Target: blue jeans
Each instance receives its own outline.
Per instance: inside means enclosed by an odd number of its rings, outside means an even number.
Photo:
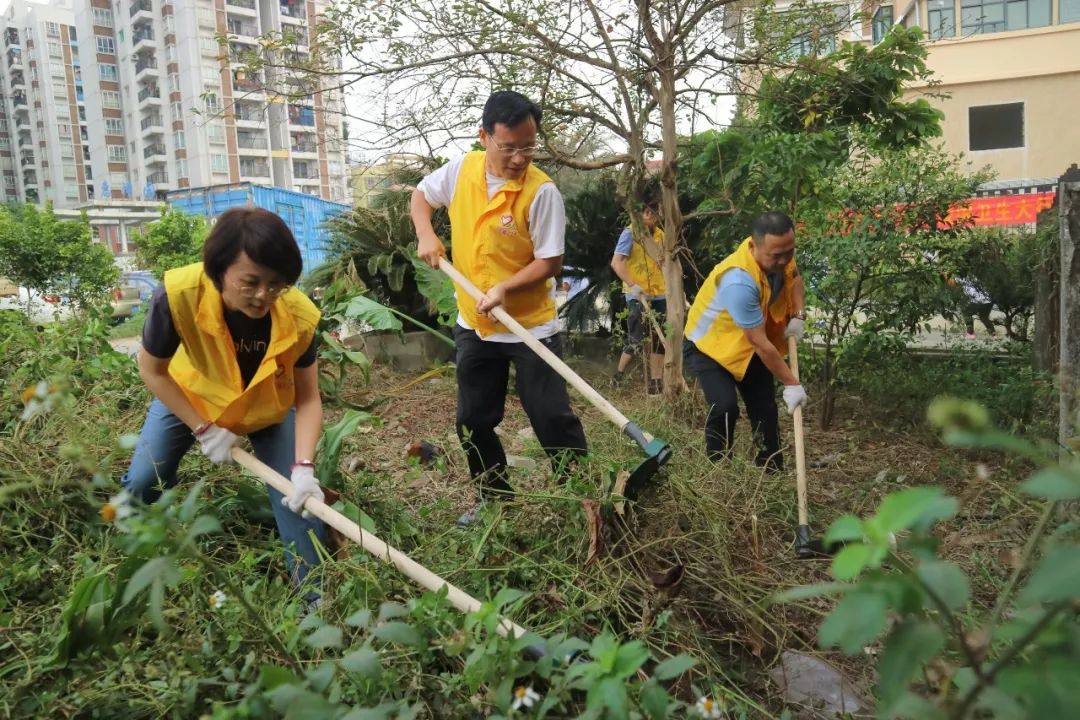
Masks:
[[[147,504],[160,498],[161,488],[172,488],[177,482],[177,469],[181,459],[195,441],[190,429],[156,397],[151,404],[128,470],[121,480],[122,486],[135,497]],[[282,505],[282,493],[268,486],[271,504],[279,532],[286,547],[286,563],[294,583],[299,584],[310,569],[320,562],[309,532],[313,532],[321,543],[325,543],[325,528],[321,521],[314,518],[306,520]],[[291,409],[282,423],[252,433],[249,437],[256,457],[288,479],[295,455],[295,409]]]

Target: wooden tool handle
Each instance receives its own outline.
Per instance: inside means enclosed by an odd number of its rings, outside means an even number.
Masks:
[[[808,525],[807,494],[807,485],[802,406],[798,405],[794,411],[793,416],[798,504],[798,519],[800,527]],[[797,340],[794,336],[788,336],[789,362],[791,369],[797,380],[799,379]]]
[[[501,307],[496,307],[490,312],[496,319],[518,337],[552,367],[572,386],[611,421],[621,429],[627,426],[631,421],[576,373],[561,359],[539,341],[525,328]],[[483,293],[477,288],[445,258],[440,258],[440,269],[448,275],[459,288],[478,301],[483,297]],[[647,440],[652,439],[646,434]]]
[[[462,613],[476,612],[481,606],[481,602],[446,581],[374,535],[364,530],[345,516],[319,500],[309,497],[304,504],[304,509],[358,544],[366,551],[377,558],[393,565],[401,572],[427,590],[434,591],[447,587],[447,599]],[[288,497],[294,492],[291,482],[244,450],[233,447],[232,452],[233,459],[256,475],[265,483]],[[503,617],[498,627],[499,633],[504,636],[521,637],[526,634],[526,629]]]

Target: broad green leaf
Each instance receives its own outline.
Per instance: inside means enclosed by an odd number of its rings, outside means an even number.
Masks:
[[[834,558],[831,568],[833,576],[839,580],[850,580],[859,575],[868,564],[872,555],[873,547],[862,543],[856,543],[845,546]]]
[[[358,611],[352,614],[345,620],[345,624],[354,627],[365,628],[369,626],[372,618],[372,614],[370,610],[365,608]]]
[[[598,706],[605,709],[609,717],[616,718],[628,718],[628,705],[627,686],[624,680],[608,676],[589,689],[587,696],[587,704],[589,708],[597,707],[594,698],[599,700],[602,705]]]
[[[1052,602],[1080,597],[1080,546],[1070,545],[1056,545],[1051,548],[1040,562],[1020,596],[1018,602],[1023,605],[1033,604],[1041,602]]]
[[[375,707],[371,708],[358,708],[354,709],[344,716],[341,720],[387,720],[394,714],[396,714],[401,706],[399,702],[389,702],[387,703],[382,703]]]
[[[862,521],[858,517],[848,514],[838,518],[831,524],[826,533],[824,539],[825,544],[829,544],[840,541],[857,541],[862,539],[864,534]]]
[[[418,289],[432,308],[437,311],[444,323],[456,315],[457,305],[453,283],[446,274],[431,267],[413,255],[410,259],[413,266]]]
[[[665,660],[657,665],[652,672],[653,677],[661,681],[675,678],[684,673],[697,663],[697,659],[685,654],[680,654]]]
[[[529,593],[509,587],[502,587],[496,594],[492,602],[494,607],[501,612],[508,606],[513,604],[521,600],[529,595]]]
[[[381,604],[379,609],[378,620],[380,622],[400,617],[409,616],[409,609],[402,604],[391,601],[386,601]]]
[[[260,667],[259,684],[264,690],[270,690],[282,684],[296,684],[300,682],[298,678],[290,671],[284,668],[278,666],[266,664]]]
[[[944,720],[945,714],[940,710],[936,708],[926,699],[911,692],[906,692],[890,705],[883,701],[879,707],[878,718],[882,720]]]
[[[302,691],[290,700],[284,713],[284,720],[324,720],[329,717],[333,717],[338,708],[319,694],[312,692]]]
[[[398,621],[392,621],[380,625],[375,628],[372,633],[375,637],[385,641],[413,647],[421,647],[424,643],[423,639],[414,627],[406,623]]]
[[[365,647],[345,655],[340,661],[343,668],[349,672],[365,678],[375,678],[380,674],[381,670],[378,653],[369,647]]]
[[[650,653],[647,647],[640,641],[634,640],[621,645],[616,653],[614,672],[617,677],[626,678],[637,672],[650,658]]]
[[[646,682],[641,688],[639,696],[639,704],[652,720],[662,720],[667,717],[667,711],[669,703],[669,697],[667,692],[654,678]]]
[[[350,319],[364,323],[377,330],[401,332],[402,328],[402,323],[393,313],[390,309],[372,299],[362,295],[357,295],[351,299],[343,314]]]
[[[917,566],[916,573],[923,583],[931,589],[949,609],[954,609],[965,605],[969,596],[969,584],[967,578],[959,567],[951,562],[943,561],[926,561]]]
[[[325,625],[318,628],[305,639],[305,643],[311,647],[319,649],[324,649],[330,647],[340,647],[343,639],[343,633],[340,627],[333,625]]]
[[[1029,494],[1051,500],[1067,500],[1080,498],[1080,482],[1070,475],[1057,468],[1047,468],[1038,472],[1022,484],[1022,490]]]
[[[825,620],[819,631],[819,644],[825,649],[838,645],[842,651],[850,655],[861,653],[864,647],[875,640],[885,627],[887,614],[887,603],[882,595],[870,592],[855,590],[845,596]]]
[[[932,509],[943,495],[942,489],[937,487],[913,487],[891,494],[883,500],[874,518],[883,533],[906,530],[913,526],[923,514]]]
[[[216,517],[205,514],[197,517],[188,530],[188,538],[193,539],[205,534],[216,533],[220,531],[222,526]]]
[[[336,665],[332,662],[328,660],[323,662],[316,667],[306,670],[305,674],[309,687],[317,692],[324,693],[327,689],[334,677],[336,672]]]
[[[179,581],[180,575],[171,557],[157,557],[149,560],[140,567],[132,576],[125,589],[123,597],[123,604],[128,603],[156,579],[160,579],[167,584],[172,585]]]
[[[944,637],[940,628],[931,622],[909,618],[892,630],[886,643],[878,664],[878,676],[877,695],[883,705],[889,707],[900,700],[912,679],[922,666],[936,655],[944,645]]]

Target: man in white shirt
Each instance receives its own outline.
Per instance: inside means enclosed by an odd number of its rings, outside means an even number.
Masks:
[[[456,328],[458,401],[456,425],[474,478],[479,484],[482,501],[489,491],[513,492],[507,480],[505,452],[494,430],[503,419],[510,362],[515,364],[517,392],[539,441],[551,457],[557,473],[565,473],[568,462],[587,451],[582,424],[571,409],[565,383],[555,371],[489,314],[499,305],[556,354],[562,354],[561,327],[556,311],[554,278],[561,272],[565,243],[565,214],[562,196],[548,176],[532,165],[542,113],[540,108],[516,91],[493,92],[485,104],[479,136],[484,149],[454,160],[425,177],[411,197],[411,216],[418,236],[418,256],[435,268],[446,250],[430,223],[434,208],[449,208],[454,265],[485,294],[479,303],[459,290]],[[458,519],[461,525],[469,524],[476,516],[475,508]]]

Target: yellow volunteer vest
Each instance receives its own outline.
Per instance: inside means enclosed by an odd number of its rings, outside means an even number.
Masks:
[[[771,304],[771,289],[766,275],[757,264],[750,250],[750,238],[746,238],[736,251],[716,265],[703,284],[689,311],[684,331],[687,338],[693,341],[699,350],[715,360],[726,369],[738,380],[742,379],[755,351],[741,328],[736,325],[728,310],[710,311],[710,305],[717,293],[722,275],[731,269],[738,268],[747,271],[758,284],[767,337],[782,354],[786,353],[786,344],[783,334],[789,318],[791,289],[797,270],[794,259],[786,266],[782,295]]]
[[[320,315],[313,303],[300,291],[292,288],[271,305],[271,338],[262,362],[247,388],[243,387],[233,341],[224,319],[224,307],[220,293],[203,271],[201,262],[165,272],[164,283],[174,324],[181,338],[181,344],[169,365],[169,372],[201,417],[242,436],[281,422],[295,402],[294,364],[311,343]]]
[[[660,265],[649,253],[644,243],[634,237],[627,263],[627,269],[633,283],[641,287],[645,294],[651,297],[662,296],[666,295],[666,286]],[[663,247],[665,237],[662,229],[656,227],[653,232],[653,240],[659,247]],[[629,292],[629,286],[623,282],[623,293]]]
[[[452,254],[454,265],[484,293],[496,284],[508,279],[534,260],[532,240],[529,233],[529,208],[539,188],[551,179],[531,164],[523,178],[508,180],[492,199],[488,200],[484,151],[474,151],[465,157],[448,210],[451,223]],[[525,327],[533,327],[555,319],[556,308],[552,294],[553,281],[549,279],[532,287],[507,293],[504,309]],[[457,293],[459,311],[466,323],[483,337],[508,330],[501,324],[477,313],[475,300],[460,288]]]

